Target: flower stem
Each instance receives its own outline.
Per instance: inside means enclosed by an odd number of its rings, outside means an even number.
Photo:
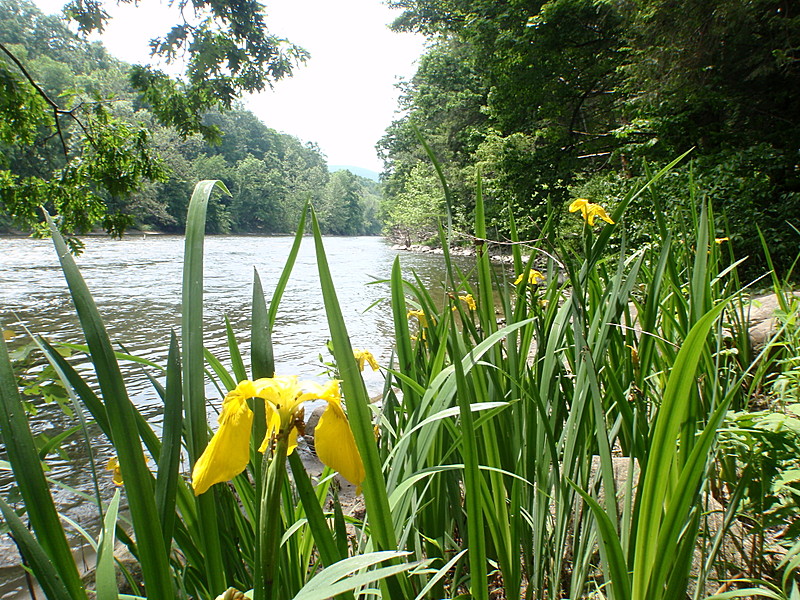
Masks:
[[[288,436],[279,434],[275,446],[266,477],[265,484],[262,489],[261,505],[256,552],[256,569],[254,585],[254,600],[276,600],[279,586],[276,580],[279,545],[281,536],[280,521],[281,490],[286,474],[286,460],[288,448]]]

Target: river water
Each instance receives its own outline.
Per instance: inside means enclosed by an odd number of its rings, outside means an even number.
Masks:
[[[103,237],[86,237],[86,247],[77,262],[102,315],[113,344],[122,344],[131,353],[164,365],[171,329],[180,335],[180,311],[184,240],[183,236],[149,235],[113,240]],[[26,342],[23,326],[53,342],[84,343],[78,321],[51,241],[22,238],[0,238],[0,328],[21,334],[10,343],[12,348]],[[294,238],[283,237],[210,236],[205,239],[205,346],[227,364],[224,318],[229,318],[247,362],[253,269],[258,270],[268,301],[278,280]],[[388,280],[397,251],[382,239],[374,237],[328,237],[323,241],[353,347],[371,350],[381,364],[387,364],[391,356],[393,333]],[[324,381],[322,361],[331,359],[325,345],[329,337],[317,271],[313,240],[305,237],[278,312],[273,337],[277,374],[296,374],[302,379]],[[89,490],[91,477],[87,469],[79,465],[88,463],[85,445],[77,438],[65,444],[66,458],[50,460],[51,476],[69,486]],[[139,365],[122,365],[131,398],[148,420],[157,426],[162,405]],[[400,260],[407,279],[413,269],[423,282],[435,284],[443,279],[442,256],[403,253]],[[34,431],[52,435],[70,424],[58,408],[46,407],[31,419]],[[56,500],[66,512],[79,512],[86,503],[63,489]],[[113,451],[99,437],[93,441],[92,452],[101,468]],[[372,395],[381,391],[383,377],[366,369],[365,382]],[[13,496],[13,484],[8,476],[0,479],[0,491]],[[222,400],[213,386],[206,387],[212,406]]]

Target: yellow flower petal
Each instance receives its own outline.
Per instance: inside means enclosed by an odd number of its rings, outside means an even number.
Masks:
[[[280,431],[281,425],[281,416],[278,411],[276,411],[271,402],[265,402],[266,418],[266,422],[267,424],[265,436],[258,450],[259,452],[264,453],[266,452],[274,436]]]
[[[249,446],[253,417],[253,413],[248,406],[246,400],[255,396],[253,382],[244,381],[226,396],[219,420],[220,426],[194,467],[192,475],[192,486],[196,495],[204,493],[213,484],[230,480],[244,470],[249,460]]]
[[[576,212],[580,210],[583,211],[586,206],[590,203],[587,199],[579,198],[571,203],[569,207],[569,212]]]
[[[421,327],[426,327],[428,323],[424,311],[420,310],[410,310],[407,314],[407,318],[415,317],[418,321]]]
[[[465,302],[467,306],[470,310],[476,310],[477,306],[473,296],[470,293],[465,295],[460,295],[458,300]]]
[[[105,469],[113,472],[112,480],[115,485],[120,486],[124,484],[122,477],[121,469],[117,457],[113,457],[109,459]]]
[[[346,416],[339,401],[329,401],[326,409],[320,419],[315,430],[315,447],[318,456],[323,463],[336,470],[346,479],[356,485],[358,494],[365,475],[365,470]]]
[[[536,285],[546,279],[544,275],[539,271],[532,268],[528,273],[528,285]],[[513,285],[519,285],[524,279],[524,272],[517,277]]]
[[[369,364],[373,371],[376,371],[380,369],[379,365],[371,352],[367,350],[354,349],[353,351],[354,357],[356,360],[360,370],[363,371],[366,364]]]
[[[596,218],[600,218],[610,224],[614,224],[614,223],[601,205],[592,203],[585,199],[579,198],[572,202],[569,207],[569,212],[574,212],[581,211],[583,218],[588,222],[589,226],[593,226]]]
[[[599,218],[605,221],[610,224],[614,224],[614,222],[607,214],[603,207],[599,205],[595,204],[587,204],[588,218],[589,226],[593,226],[595,217]]]

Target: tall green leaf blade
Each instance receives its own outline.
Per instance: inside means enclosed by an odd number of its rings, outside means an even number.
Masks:
[[[462,431],[461,446],[464,464],[464,480],[467,515],[467,540],[469,549],[470,579],[470,593],[478,600],[488,600],[487,558],[486,552],[484,504],[481,499],[481,488],[484,482],[479,469],[477,444],[473,416],[469,406],[471,398],[476,396],[471,382],[467,380],[462,360],[459,356],[453,356],[453,362],[460,418],[460,427]],[[457,339],[455,324],[451,322],[451,333],[453,340]]]
[[[378,563],[405,556],[406,552],[379,551],[351,557],[338,562],[322,571],[306,584],[292,600],[324,600],[333,595],[352,590],[362,585],[376,581],[381,578],[414,568],[421,565],[415,564],[403,564],[392,567],[386,567],[358,575],[352,575],[356,572]]]
[[[270,304],[268,314],[269,327],[271,331],[274,326],[278,308],[283,294],[294,266],[305,231],[308,209],[308,203],[306,203],[302,212],[295,237],[284,267],[273,294]]]
[[[212,180],[204,180],[196,185],[189,204],[186,226],[182,295],[182,314],[183,378],[187,424],[187,446],[189,453],[189,460],[192,467],[203,451],[208,441],[203,367],[204,363],[203,324],[203,256],[207,206],[210,197],[216,187],[227,193],[227,190],[221,182]]]
[[[288,458],[298,495],[301,501],[323,566],[328,567],[339,561],[347,558],[347,552],[341,553],[329,528],[319,500],[315,492],[298,452],[293,452]],[[340,600],[351,600],[355,596],[349,591],[339,595]]]
[[[17,545],[28,562],[33,573],[49,600],[74,600],[79,599],[86,600],[86,594],[70,593],[44,550],[12,508],[6,502],[0,495],[0,510]]]
[[[380,459],[375,439],[368,394],[353,354],[352,348],[334,286],[316,217],[312,209],[312,225],[321,286],[327,318],[333,344],[333,353],[341,376],[352,432],[365,469],[366,476],[362,486],[374,538],[378,549],[387,551],[397,549],[396,541]],[[392,597],[399,593],[395,591]],[[398,595],[397,600],[403,596]]]
[[[192,468],[208,444],[208,434],[204,380],[203,305],[203,256],[207,206],[214,189],[218,188],[225,193],[229,193],[221,181],[205,180],[197,184],[191,197],[187,216],[182,294],[182,337],[184,410],[186,417],[185,430],[189,462]],[[222,590],[226,587],[214,493],[206,493],[196,498],[198,521],[203,524],[201,530],[209,590]]]
[[[271,335],[272,325],[265,301],[263,286],[258,272],[254,269],[251,327],[251,360],[252,376],[254,380],[267,377],[274,377],[274,353]]]
[[[665,514],[657,550],[654,573],[652,580],[656,583],[665,579],[670,566],[674,572],[680,566],[683,573],[688,576],[692,566],[692,557],[690,553],[684,565],[675,565],[669,560],[678,544],[682,529],[685,536],[691,536],[692,544],[698,533],[697,528],[686,527],[687,519],[691,513],[709,457],[717,432],[725,417],[733,395],[729,394],[715,410],[697,441],[682,471],[673,496],[670,501]]]
[[[398,364],[398,372],[407,375],[414,381],[416,376],[413,351],[411,343],[407,309],[404,291],[404,285],[399,257],[395,257],[392,267],[391,276],[391,304],[394,324],[396,349]],[[415,408],[417,395],[409,384],[401,380],[400,384],[403,391],[404,400],[411,411]]]
[[[568,483],[573,487],[589,506],[595,518],[602,545],[602,556],[605,564],[609,571],[610,581],[612,585],[612,599],[617,600],[632,600],[630,584],[630,578],[627,568],[627,564],[615,526],[606,512],[595,499],[590,496],[573,482],[567,478]]]
[[[102,533],[97,550],[97,562],[95,574],[97,600],[118,600],[119,596],[114,561],[115,531],[120,499],[120,490],[117,489],[110,503],[105,515]]]
[[[482,188],[482,180],[478,172],[476,188],[475,224],[478,265],[477,263],[478,274],[480,303],[478,307],[481,317],[481,323],[486,334],[490,334],[496,331],[497,323],[494,310],[493,290],[491,278],[491,268],[486,237],[487,233],[486,229]]]
[[[183,423],[183,403],[179,344],[176,335],[172,331],[167,363],[167,374],[164,404],[163,429],[161,451],[159,459],[155,493],[162,527],[165,548],[169,553],[173,535],[175,516],[175,508],[179,477],[181,442]]]
[[[242,381],[247,378],[246,371],[239,347],[238,346],[234,332],[227,314],[225,320],[226,334],[229,352],[231,360],[233,374],[236,381]]]
[[[26,507],[31,525],[40,541],[42,550],[59,574],[60,583],[73,599],[85,598],[79,576],[44,475],[35,442],[27,421],[8,354],[5,341],[1,341],[0,346],[0,429],[7,454]],[[13,519],[8,514],[4,516],[11,526]]]
[[[56,249],[87,343],[105,405],[113,440],[125,483],[129,506],[138,545],[150,551],[139,554],[143,578],[149,594],[167,597],[173,593],[171,575],[154,497],[152,475],[147,467],[138,429],[130,425],[137,422],[137,412],[130,399],[109,338],[97,308],[67,246],[50,217],[46,215]]]
[[[686,417],[692,389],[695,384],[695,373],[702,354],[705,350],[708,332],[727,304],[723,302],[701,318],[690,331],[677,356],[669,377],[661,406],[656,417],[650,455],[647,462],[643,483],[642,497],[637,528],[632,593],[634,598],[645,598],[655,564],[659,536],[662,524],[662,515],[667,493],[669,474],[678,451],[675,444],[680,428]]]

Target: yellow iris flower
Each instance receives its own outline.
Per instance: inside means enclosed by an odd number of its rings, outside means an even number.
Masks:
[[[354,349],[353,351],[354,357],[357,362],[359,368],[362,372],[368,363],[374,372],[380,369],[379,365],[371,352],[367,350]]]
[[[426,316],[423,310],[410,310],[407,314],[407,318],[411,318],[413,317],[417,319],[421,327],[425,327],[428,325]]]
[[[531,269],[528,274],[528,285],[536,285],[541,282],[545,281],[545,277],[539,270]],[[523,282],[524,278],[524,273],[521,273],[514,282],[514,285],[518,285]]]
[[[614,224],[614,222],[608,215],[602,206],[590,202],[586,199],[578,198],[569,205],[569,212],[575,212],[580,211],[583,217],[591,227],[595,225],[595,218],[599,218],[610,224]]]
[[[111,457],[106,466],[106,470],[112,471],[112,480],[115,485],[120,486],[124,484],[122,477],[121,469],[118,461],[117,457]]]
[[[325,400],[328,404],[315,430],[315,447],[318,456],[323,463],[336,470],[359,489],[365,477],[365,471],[349,423],[342,407],[338,380],[333,380],[324,386],[309,382],[300,383],[296,376],[275,376],[254,381],[244,380],[225,396],[219,421],[219,428],[194,466],[192,477],[192,486],[196,495],[204,493],[213,484],[228,481],[244,470],[249,460],[249,443],[254,414],[246,402],[251,397],[265,400],[267,431],[258,451],[265,452],[275,437],[288,437],[288,455],[295,449],[303,416],[302,403],[312,400]]]
[[[475,300],[471,294],[467,294],[465,295],[459,295],[459,299],[465,303],[469,309],[474,311],[477,308]]]

